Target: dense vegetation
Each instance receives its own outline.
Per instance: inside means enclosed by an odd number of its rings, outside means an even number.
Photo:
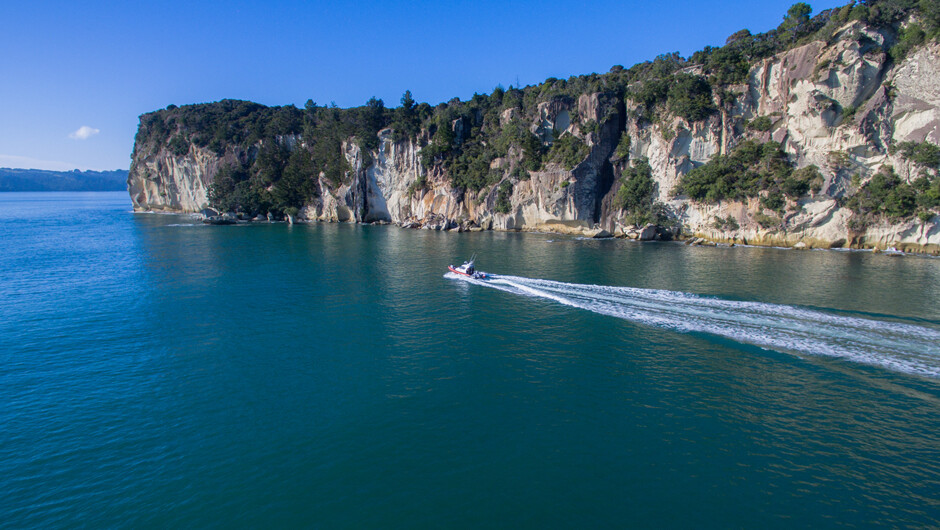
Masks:
[[[815,165],[794,170],[777,142],[759,143],[747,140],[726,156],[716,156],[706,164],[694,169],[682,178],[675,193],[686,193],[691,199],[709,202],[760,196],[761,205],[781,216],[787,203],[785,197],[796,199],[810,192],[818,192],[822,183],[822,177]],[[940,147],[926,142],[922,143],[905,142],[896,146],[897,150],[921,169],[921,174],[909,183],[902,181],[891,166],[886,166],[842,202],[857,214],[854,224],[854,228],[862,228],[879,216],[895,220],[910,218],[916,214],[925,221],[934,216],[930,211],[940,207],[940,178],[936,175],[940,167]],[[763,215],[762,226],[768,227],[780,223],[778,218]]]
[[[513,185],[509,180],[505,180],[499,184],[495,208],[495,211],[499,213],[510,213],[511,204],[510,202],[513,189]]]
[[[896,151],[909,160],[920,170],[918,176],[908,183],[900,179],[891,166],[885,166],[849,198],[844,203],[856,213],[855,228],[862,228],[871,222],[874,217],[881,216],[896,220],[910,218],[916,214],[921,220],[926,221],[934,216],[931,210],[940,209],[940,178],[937,173],[940,168],[940,147],[928,142],[905,142],[893,147]]]
[[[910,218],[916,214],[925,222],[935,215],[929,211],[940,207],[940,179],[923,175],[909,184],[901,180],[891,166],[884,166],[880,172],[875,175],[850,197],[844,203],[856,213],[855,228],[864,228],[874,217],[881,216],[894,220]]]
[[[589,148],[581,139],[571,134],[566,133],[560,136],[552,145],[547,154],[547,159],[558,164],[568,170],[572,170],[575,166],[586,158],[589,153]]]
[[[669,221],[664,204],[654,201],[655,189],[651,166],[646,158],[640,158],[630,167],[625,170],[621,179],[621,185],[614,198],[614,206],[624,211],[624,218],[627,223],[640,226],[649,223],[654,223],[660,225],[668,225]]]
[[[795,171],[778,142],[759,143],[754,141],[745,141],[726,156],[716,155],[707,163],[694,169],[684,176],[674,194],[684,193],[694,200],[713,202],[728,199],[741,199],[758,196],[766,192],[761,198],[762,206],[781,213],[786,203],[784,196],[796,199],[812,191],[818,193],[824,181],[816,166],[809,166]]]
[[[136,149],[165,150],[183,156],[194,146],[212,150],[228,161],[210,191],[212,204],[223,209],[241,209],[254,214],[300,207],[321,192],[321,180],[333,189],[348,182],[351,169],[341,146],[358,144],[363,167],[371,164],[370,151],[378,145],[377,131],[390,126],[395,140],[411,139],[419,145],[424,173],[409,191],[416,194],[427,188],[429,178],[447,178],[455,189],[480,192],[509,181],[498,192],[500,209],[509,203],[506,194],[513,182],[529,178],[530,172],[551,167],[570,170],[587,158],[601,130],[613,120],[623,123],[622,111],[634,119],[663,123],[677,116],[691,123],[715,118],[747,76],[753,62],[815,39],[829,40],[844,23],[857,19],[875,26],[894,26],[915,11],[919,22],[901,30],[896,44],[887,52],[897,61],[917,45],[940,36],[940,9],[938,0],[867,0],[812,15],[812,7],[802,2],[792,5],[777,28],[756,35],[745,29],[732,34],[722,47],[707,47],[685,59],[675,52],[626,68],[615,64],[608,73],[573,76],[567,79],[550,78],[535,86],[496,88],[489,94],[475,94],[467,102],[455,98],[435,106],[416,102],[410,92],[403,94],[399,107],[387,108],[382,100],[373,98],[361,107],[345,109],[308,102],[302,110],[293,106],[271,107],[235,100],[167,109],[142,116]],[[683,179],[682,188],[695,199],[706,200],[763,195],[768,209],[781,210],[784,194],[793,198],[804,195],[821,181],[815,168],[794,172],[777,146],[744,145],[736,154],[717,158]],[[572,110],[572,130],[531,132],[529,125],[539,122],[539,104],[549,103],[575,110],[578,96],[597,92],[609,112],[599,123],[580,120]],[[623,134],[612,155],[618,163],[629,159],[630,137]],[[754,132],[772,129],[773,117],[757,117],[746,125]]]
[[[904,142],[896,145],[895,150],[907,159],[915,163],[926,174],[935,176],[940,168],[940,146],[927,142]]]
[[[409,92],[405,92],[397,109],[386,109],[381,99],[372,98],[362,107],[342,110],[334,105],[320,106],[309,99],[303,110],[293,106],[269,107],[245,101],[225,100],[215,103],[177,107],[172,105],[164,110],[142,116],[135,149],[139,146],[158,148],[163,145],[176,156],[188,153],[191,145],[212,150],[220,156],[230,153],[232,162],[220,170],[210,189],[210,203],[220,209],[241,211],[253,214],[301,207],[319,192],[318,178],[322,175],[333,187],[345,183],[350,167],[341,149],[344,142],[354,139],[364,156],[378,145],[377,132],[384,127],[393,126],[399,135],[418,135],[422,116],[430,115],[430,105],[416,105]],[[298,141],[304,142],[300,149],[295,145]]]

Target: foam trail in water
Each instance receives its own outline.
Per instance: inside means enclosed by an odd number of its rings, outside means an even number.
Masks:
[[[940,378],[940,330],[916,325],[839,315],[791,306],[756,302],[732,301],[673,291],[576,284],[512,276],[492,275],[490,280],[480,281],[449,273],[446,277],[459,278],[480,285],[522,295],[547,299],[566,305],[632,321],[687,332],[705,332],[774,350],[828,356],[884,367],[902,372]]]

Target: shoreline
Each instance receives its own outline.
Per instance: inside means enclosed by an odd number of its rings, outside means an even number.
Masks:
[[[818,239],[808,246],[799,238],[794,245],[761,244],[736,236],[720,238],[715,238],[700,232],[692,232],[688,235],[681,232],[676,236],[671,236],[664,239],[659,234],[668,230],[657,226],[657,237],[643,239],[636,237],[616,236],[600,229],[585,229],[577,233],[570,231],[558,231],[535,228],[506,229],[477,227],[467,228],[458,224],[451,228],[420,226],[415,226],[415,222],[400,223],[385,221],[370,222],[309,219],[295,218],[292,223],[287,220],[238,220],[236,225],[265,224],[344,224],[370,226],[392,226],[401,229],[464,233],[469,232],[505,232],[530,233],[570,237],[574,240],[620,240],[635,241],[639,243],[656,242],[670,242],[692,246],[721,247],[766,248],[782,250],[856,252],[863,252],[893,256],[913,256],[933,258],[940,258],[940,247],[899,244],[882,248],[876,245],[864,245],[859,243],[836,245],[831,242],[827,245],[817,245]],[[202,222],[207,217],[200,213],[169,210],[134,210],[129,213],[143,214],[182,215]],[[775,244],[785,240],[785,236],[780,238],[771,238]],[[598,236],[599,231],[610,235]]]

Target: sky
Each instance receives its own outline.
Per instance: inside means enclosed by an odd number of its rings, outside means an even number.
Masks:
[[[229,98],[251,100],[267,105],[303,105],[309,98],[322,105],[359,106],[373,96],[383,99],[388,107],[398,106],[403,91],[411,90],[416,101],[434,104],[457,97],[465,100],[495,88],[539,83],[546,78],[605,72],[617,63],[626,67],[675,50],[685,57],[707,45],[720,46],[734,32],[745,27],[756,33],[776,27],[794,0],[744,0],[651,2],[629,0],[580,3],[556,0],[514,2],[509,0],[380,2],[336,0],[332,2],[274,1],[49,2],[39,0],[4,3],[0,14],[0,167],[51,169],[128,169],[139,115],[168,106],[209,102]],[[846,3],[841,1],[810,2],[815,12]]]

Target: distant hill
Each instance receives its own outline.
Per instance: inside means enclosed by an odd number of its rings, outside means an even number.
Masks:
[[[32,169],[22,169],[0,168],[0,192],[19,191],[126,191],[127,170],[100,171],[55,171]]]

